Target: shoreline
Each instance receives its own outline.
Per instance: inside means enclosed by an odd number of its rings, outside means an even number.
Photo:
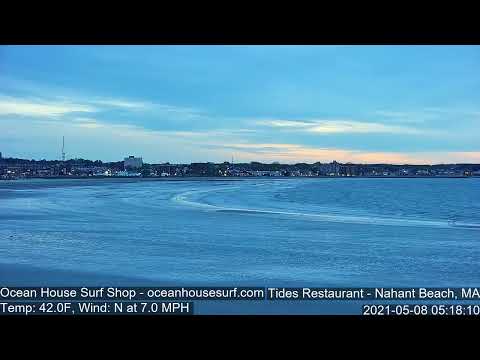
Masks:
[[[467,176],[456,175],[452,176],[250,176],[226,177],[216,176],[218,177],[206,176],[178,177],[135,177],[113,176],[92,176],[86,177],[66,176],[34,177],[10,179],[0,179],[0,181],[39,180],[93,180],[118,179],[133,181],[216,181],[240,181],[246,179],[327,179],[380,179],[448,179],[471,178],[480,178],[480,176]]]

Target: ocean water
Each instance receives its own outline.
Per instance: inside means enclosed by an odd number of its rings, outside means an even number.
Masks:
[[[146,181],[141,179],[39,180],[0,181],[0,262],[4,277],[14,282],[18,272],[11,270],[18,266],[32,267],[53,280],[59,272],[101,275],[105,279],[121,277],[125,286],[129,285],[129,279],[141,279],[159,284],[196,285],[319,286],[355,287],[380,286],[480,286],[480,178],[436,179],[307,178],[277,179],[262,178],[258,179],[197,179],[177,181]],[[35,283],[35,270],[29,279]]]

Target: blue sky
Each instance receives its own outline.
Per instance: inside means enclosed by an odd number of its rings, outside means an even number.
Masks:
[[[277,161],[289,163],[318,161],[411,163],[480,162],[480,46],[0,46],[0,152],[13,157],[59,159],[61,150],[61,137],[65,135],[67,158],[84,158],[117,161],[130,154],[141,156],[149,162],[229,161],[233,155],[235,161]]]

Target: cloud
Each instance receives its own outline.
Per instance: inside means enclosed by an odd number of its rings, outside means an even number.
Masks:
[[[108,99],[84,100],[87,102],[109,108],[113,108],[131,111],[147,111],[161,115],[175,116],[181,118],[193,118],[203,116],[203,111],[194,108],[181,106],[177,106],[166,104],[161,104],[148,101],[143,101],[120,99],[113,99]]]
[[[94,118],[82,117],[78,117],[73,119],[71,119],[75,122],[84,122],[89,123],[96,122],[98,121]]]
[[[165,104],[160,104],[152,102],[146,101],[138,101],[122,99],[98,99],[94,100],[84,100],[90,103],[108,107],[118,108],[126,110],[135,111],[149,110],[151,111],[163,113],[173,113],[185,115],[190,116],[198,116],[203,112],[199,110],[189,107],[176,106]]]
[[[108,107],[112,107],[121,108],[129,110],[139,110],[146,109],[152,106],[152,104],[148,102],[132,101],[121,99],[102,99],[100,100],[92,100],[91,103],[108,106]]]
[[[14,115],[18,116],[40,118],[48,118],[56,120],[63,118],[76,113],[99,113],[111,110],[125,110],[130,112],[149,111],[149,115],[153,116],[157,116],[162,119],[179,120],[177,121],[202,118],[203,114],[200,110],[188,107],[173,106],[166,104],[161,104],[145,101],[137,101],[124,99],[104,98],[90,98],[83,96],[69,97],[61,96],[45,98],[36,97],[6,96],[0,95],[0,116]],[[80,127],[89,127],[93,128],[96,125],[88,124],[81,124]]]
[[[13,115],[39,117],[59,117],[70,113],[79,112],[84,112],[89,113],[96,112],[98,109],[90,105],[64,101],[50,101],[42,99],[28,99],[4,96],[0,97],[0,115]]]
[[[123,124],[112,122],[107,122],[88,117],[78,117],[73,119],[71,123],[73,127],[88,129],[97,129],[101,128],[109,133],[110,136],[135,138],[140,140],[153,139],[160,141],[166,138],[173,139],[189,141],[190,143],[197,142],[200,147],[203,142],[213,139],[221,139],[226,140],[239,135],[250,132],[244,129],[232,130],[220,129],[204,131],[155,130],[132,124]],[[43,120],[39,124],[50,124],[51,122]]]
[[[260,120],[255,123],[258,125],[273,127],[288,128],[300,128],[313,126],[316,123],[312,122],[299,121],[289,120]]]
[[[95,119],[87,118],[76,118],[78,119],[74,119],[73,127],[74,126],[76,127],[93,129],[104,127],[105,125],[96,121]]]
[[[261,120],[256,122],[257,125],[266,126],[276,128],[287,128],[290,130],[295,130],[304,132],[324,134],[341,133],[379,133],[402,134],[418,134],[423,132],[418,129],[410,127],[397,125],[389,125],[381,123],[356,121],[352,120],[315,120],[305,121],[283,120]]]
[[[255,161],[270,162],[275,161],[291,163],[306,162],[310,163],[319,162],[330,162],[334,160],[344,163],[350,162],[355,163],[368,163],[373,164],[377,163],[400,164],[423,164],[446,163],[480,163],[480,152],[392,152],[362,151],[343,149],[309,147],[296,144],[274,143],[235,143],[237,144],[216,145],[217,148],[222,148],[234,153],[236,158],[240,161]]]
[[[418,129],[394,125],[388,125],[380,123],[372,123],[353,121],[326,121],[324,122],[319,122],[308,130],[309,132],[320,133],[380,133],[403,134],[417,134],[421,132]]]

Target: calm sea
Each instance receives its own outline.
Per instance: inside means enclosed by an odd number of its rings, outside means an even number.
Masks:
[[[134,279],[186,285],[227,285],[238,284],[268,286],[288,285],[293,286],[478,286],[480,282],[480,178],[452,179],[321,179],[261,179],[230,180],[145,181],[130,179],[0,181],[0,261],[5,276],[13,282],[18,275],[14,266],[31,267],[43,271],[53,280],[59,271],[115,278]],[[35,282],[35,272],[31,272],[31,282]]]

